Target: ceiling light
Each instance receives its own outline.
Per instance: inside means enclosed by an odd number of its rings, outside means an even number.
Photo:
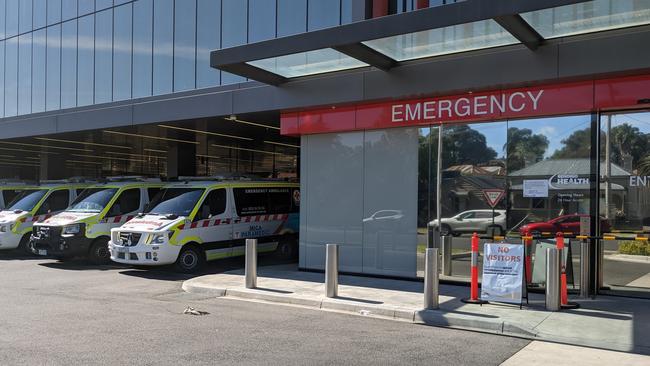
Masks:
[[[182,140],[178,139],[168,138],[138,134],[119,132],[117,131],[103,130],[104,133],[114,134],[119,135],[136,137],[152,139],[170,141],[199,145],[199,143],[194,141]]]
[[[265,139],[264,143],[289,147],[298,148],[299,150],[300,146],[299,145],[295,145],[291,144],[277,142],[271,141],[266,141]]]
[[[146,160],[135,159],[123,158],[107,156],[88,155],[84,154],[70,154],[73,156],[82,157],[95,158],[113,160],[129,161],[138,162],[145,162]]]
[[[244,124],[252,125],[253,126],[267,128],[271,129],[280,130],[280,128],[278,127],[247,121],[241,120],[236,118],[236,116],[232,115],[228,117],[223,118],[226,120]]]
[[[59,142],[70,143],[85,145],[116,148],[123,149],[132,149],[132,147],[126,146],[115,145],[98,143],[89,142],[75,141],[70,140],[56,139],[40,137],[36,137],[35,139],[45,141]]]
[[[161,156],[152,155],[134,154],[130,153],[114,152],[106,152],[106,154],[113,154],[126,156],[139,157],[152,158],[167,159],[167,157]]]
[[[163,150],[153,149],[147,148],[142,149],[145,151],[156,152],[163,153],[167,153],[167,151]]]
[[[6,155],[0,154],[0,158],[15,158],[15,156],[13,155]],[[29,159],[28,156],[27,159]],[[39,157],[38,159],[40,159]]]
[[[277,155],[283,155],[280,153],[272,152],[268,151],[252,149],[236,147],[229,146],[223,145],[212,144],[211,146],[223,148],[239,150],[247,151],[264,153],[268,154]]]
[[[55,152],[39,151],[29,150],[16,148],[0,147],[0,150],[10,151],[14,151],[31,153],[47,155],[57,155],[60,154]]]
[[[103,163],[101,162],[84,161],[80,160],[66,160],[66,163],[83,164],[90,164],[99,165],[103,165]]]
[[[218,133],[198,130],[180,127],[165,125],[158,125],[158,127],[166,128],[170,129],[174,129],[183,131],[192,132],[203,134],[229,138],[238,139],[249,141],[250,141],[254,140],[251,138],[238,136]]]
[[[28,162],[30,163],[25,162],[19,163],[14,162],[10,162],[0,161],[0,165],[5,165],[24,166],[34,167],[38,167],[41,165],[38,163],[34,163]]]
[[[48,145],[44,145],[25,143],[21,143],[5,141],[1,141],[1,143],[19,146],[26,146],[43,148],[56,149],[65,150],[78,151],[87,152],[91,152],[94,150],[86,149],[73,148],[67,147],[63,147]]]

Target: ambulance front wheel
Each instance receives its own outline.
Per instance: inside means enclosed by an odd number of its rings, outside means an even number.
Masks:
[[[17,250],[22,254],[26,254],[31,255],[35,254],[31,250],[29,241],[30,241],[31,234],[25,234],[21,239],[17,248]]]
[[[179,254],[175,264],[176,268],[179,272],[186,273],[195,273],[200,271],[204,266],[206,261],[204,252],[201,248],[194,244],[186,244],[181,250]]]
[[[298,248],[297,241],[293,240],[284,240],[279,242],[276,250],[276,256],[282,259],[291,259],[297,256]]]

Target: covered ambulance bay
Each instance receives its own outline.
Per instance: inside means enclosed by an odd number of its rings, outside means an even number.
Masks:
[[[529,285],[544,287],[543,263],[535,263],[536,253],[551,245],[556,232],[563,232],[571,242],[568,263],[574,263],[571,289],[579,289],[579,234],[587,234],[591,251],[587,275],[590,293],[609,292],[648,296],[650,274],[646,199],[647,145],[650,140],[650,76],[649,71],[650,1],[490,1],[469,0],[453,4],[212,52],[211,66],[272,85],[258,90],[293,98],[283,110],[281,126],[284,135],[301,137],[301,194],[300,268],[322,271],[326,243],[340,243],[340,270],[354,273],[415,278],[420,274],[428,227],[453,236],[449,279],[463,281],[469,276],[469,234],[505,234],[507,242],[522,243],[521,234],[536,234],[529,252],[533,260]],[[488,191],[502,192],[493,209],[486,198]]]
[[[296,179],[299,147],[299,139],[279,135],[279,113],[260,113],[251,115],[230,116],[166,122],[136,126],[97,129],[0,140],[0,178],[23,180],[63,179],[73,177],[97,177],[137,175],[151,177],[172,178],[180,176],[204,176],[238,174],[253,174],[263,177]]]

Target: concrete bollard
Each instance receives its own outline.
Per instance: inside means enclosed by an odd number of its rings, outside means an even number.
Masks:
[[[580,297],[584,299],[589,298],[590,294],[590,281],[589,277],[590,267],[590,243],[588,239],[582,239],[580,246]]]
[[[559,311],[561,307],[560,287],[561,265],[561,260],[562,250],[558,250],[557,248],[547,248],[546,255],[546,287],[545,300],[546,310],[553,311]]]
[[[338,244],[326,244],[326,264],[325,273],[326,295],[327,297],[332,298],[338,296],[338,263],[339,259],[338,252]]]
[[[437,309],[439,306],[439,292],[438,259],[438,248],[427,248],[425,252],[425,266],[424,289],[424,308],[428,310]]]
[[[442,275],[447,276],[451,276],[452,272],[452,236],[442,236],[442,262],[441,271]]]
[[[245,246],[245,288],[257,288],[257,239],[246,239]]]

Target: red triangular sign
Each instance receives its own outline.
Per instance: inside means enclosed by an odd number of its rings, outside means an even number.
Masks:
[[[500,200],[504,197],[505,193],[505,191],[501,189],[487,189],[482,191],[486,199],[488,204],[493,208],[497,205]]]

